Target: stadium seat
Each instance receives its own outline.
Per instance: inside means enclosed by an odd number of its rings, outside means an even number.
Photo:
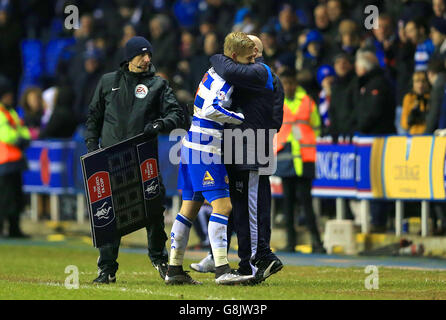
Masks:
[[[47,77],[55,77],[58,63],[61,56],[65,48],[75,43],[75,38],[57,38],[49,41],[45,48],[44,63],[43,67],[44,73]]]

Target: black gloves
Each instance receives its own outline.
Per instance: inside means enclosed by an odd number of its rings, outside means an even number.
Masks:
[[[162,122],[160,121],[154,121],[156,122],[151,122],[146,125],[144,129],[144,135],[149,138],[156,137],[159,133],[159,132],[163,130],[164,126]]]
[[[93,139],[91,139],[86,141],[86,145],[87,147],[88,153],[95,151],[99,149],[99,145],[98,142]]]

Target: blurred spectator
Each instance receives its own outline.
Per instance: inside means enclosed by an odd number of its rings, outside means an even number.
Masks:
[[[75,117],[79,124],[84,124],[87,118],[88,112],[88,106],[94,94],[94,91],[103,73],[102,59],[103,53],[98,50],[90,50],[83,53],[84,63],[82,70],[78,71],[78,75],[74,84],[75,97],[74,110]]]
[[[384,77],[384,72],[380,69],[378,60],[375,54],[370,51],[359,51],[356,57],[355,67],[358,78],[357,88],[355,90],[355,104],[357,119],[357,131],[362,134],[372,135],[381,134],[391,134],[395,133],[394,119],[395,117],[395,104],[388,80]]]
[[[24,110],[25,113],[24,120],[25,125],[28,127],[31,134],[31,139],[37,139],[39,135],[42,125],[42,118],[46,109],[46,105],[42,97],[42,90],[38,87],[28,87],[24,92],[21,98],[20,104]]]
[[[119,39],[118,47],[114,55],[113,56],[113,63],[112,65],[113,69],[117,69],[121,63],[125,60],[125,45],[132,37],[136,36],[136,32],[135,27],[131,24],[127,24],[123,26],[122,31],[122,36],[120,40]]]
[[[354,57],[360,45],[361,39],[359,35],[359,29],[356,23],[352,20],[344,19],[339,25],[339,50],[348,54]]]
[[[398,36],[399,40],[396,59],[396,102],[399,110],[401,108],[404,95],[410,91],[411,87],[410,81],[414,70],[415,63],[413,58],[415,53],[415,45],[410,41],[406,35],[405,26],[404,21],[399,21],[398,26]]]
[[[204,39],[203,54],[192,57],[190,65],[191,79],[192,83],[191,84],[193,89],[191,93],[195,91],[199,84],[202,78],[203,74],[209,69],[211,65],[209,60],[211,56],[219,52],[220,50],[219,44],[220,42],[216,33],[208,33]]]
[[[435,17],[440,18],[446,19],[446,7],[445,0],[432,0],[432,7]]]
[[[446,20],[441,18],[433,18],[431,25],[431,38],[435,48],[434,52],[431,59],[434,60],[446,60]]]
[[[154,49],[154,53],[152,61],[153,65],[157,68],[165,68],[171,71],[175,70],[178,58],[178,52],[177,35],[171,27],[171,22],[167,16],[161,14],[154,17],[149,23],[150,35],[152,45]]]
[[[424,21],[421,17],[417,19],[411,20],[406,24],[405,29],[405,33],[409,41],[411,41],[416,47],[415,56],[414,54],[415,71],[426,71],[428,62],[434,51],[434,46],[431,39],[428,36],[428,29]]]
[[[429,81],[431,87],[429,103],[429,108],[426,117],[426,125],[425,134],[433,134],[438,126],[438,121],[440,117],[442,101],[446,82],[446,74],[445,70],[444,61],[438,60],[433,60],[429,62],[427,73]]]
[[[63,87],[57,87],[55,106],[54,104],[54,109],[48,122],[46,126],[41,130],[39,135],[39,139],[58,138],[71,138],[77,126],[77,122],[75,117],[73,117],[73,113],[72,106],[74,98],[72,90],[67,86]]]
[[[395,72],[396,62],[398,47],[398,41],[393,23],[392,17],[389,15],[384,13],[380,14],[378,22],[378,28],[373,30],[373,37],[367,39],[365,46],[370,49],[374,51],[378,59],[380,66],[388,71],[393,80],[396,76]]]
[[[237,12],[236,17],[232,31],[237,32],[243,32],[248,34],[254,31],[255,27],[251,11],[247,8],[242,8]]]
[[[301,30],[296,14],[292,6],[288,4],[284,4],[280,11],[278,19],[279,25],[279,29],[277,33],[277,41],[279,46],[282,50],[293,51],[297,50],[296,43],[296,39],[298,35]]]
[[[14,238],[27,238],[21,230],[19,222],[21,214],[24,208],[24,198],[22,188],[22,172],[26,167],[26,162],[23,156],[23,150],[29,145],[30,135],[29,131],[23,123],[14,109],[14,99],[12,87],[6,84],[0,85],[0,208],[0,236],[4,236],[4,221],[8,222],[9,231],[8,236]]]
[[[395,105],[390,85],[383,72],[379,67],[379,63],[375,54],[370,51],[358,51],[356,58],[355,65],[356,73],[358,77],[357,86],[355,89],[354,96],[356,119],[356,129],[358,133],[368,135],[392,134],[396,133],[394,122],[395,118]],[[390,209],[390,203],[383,201],[371,201],[370,206],[372,232],[386,232],[387,219]]]
[[[173,10],[176,20],[177,18],[178,23],[181,28],[192,29],[198,27],[199,12],[199,8],[201,0],[176,0],[173,6]]]
[[[309,30],[305,35],[304,43],[302,44],[301,49],[297,51],[296,65],[297,70],[306,69],[310,70],[313,75],[315,75],[319,66],[324,62],[324,55],[323,40],[322,36],[320,32],[316,30]]]
[[[78,42],[83,44],[84,46],[86,41],[90,40],[93,36],[94,32],[94,21],[93,17],[89,14],[85,14],[81,16],[80,21],[80,28],[74,31],[74,35]]]
[[[263,56],[265,60],[265,64],[271,66],[276,71],[278,67],[277,63],[278,59],[281,54],[281,52],[278,46],[276,38],[276,33],[273,27],[269,26],[266,26],[261,30],[260,37],[264,47]]]
[[[423,134],[426,128],[426,115],[429,107],[428,103],[430,95],[429,94],[430,89],[429,82],[427,78],[427,74],[423,71],[416,71],[413,75],[412,80],[413,84],[412,91],[405,95],[403,102],[402,108],[401,127],[411,135],[418,134]]]
[[[328,18],[330,22],[330,28],[329,32],[332,38],[334,38],[338,35],[339,25],[341,21],[345,18],[345,15],[342,1],[340,0],[330,0],[326,1],[327,9]]]
[[[332,91],[331,87],[335,79],[336,75],[334,68],[330,65],[325,64],[320,67],[317,72],[317,81],[322,90],[320,91],[319,98],[319,103],[318,108],[321,120],[322,134],[320,135],[325,135],[328,133],[328,129],[330,125],[329,111]]]
[[[349,136],[353,134],[355,124],[353,95],[354,91],[356,78],[351,57],[345,53],[341,53],[334,58],[334,69],[336,73],[336,77],[331,86],[331,98],[329,111],[330,124],[329,133],[336,138],[338,136]]]
[[[311,234],[312,253],[325,253],[320,236],[315,215],[312,206],[311,187],[315,172],[316,144],[316,138],[320,133],[320,120],[316,104],[300,85],[298,86],[294,70],[286,70],[279,75],[285,93],[283,124],[277,136],[277,168],[276,175],[282,178],[284,213],[286,217],[287,245],[284,250],[294,252],[296,243],[295,216],[296,197],[302,206],[305,216],[306,225]]]
[[[228,1],[220,0],[206,0],[207,6],[205,13],[207,16],[211,18],[215,25],[216,31],[220,36],[225,36],[226,34],[230,33],[233,25],[233,20],[234,14],[236,9],[232,2]]]
[[[195,42],[194,36],[191,32],[187,30],[183,30],[181,34],[180,49],[179,47],[180,57],[183,59],[189,60],[190,59],[198,52],[196,43]]]
[[[324,35],[325,37],[328,36],[328,32],[330,28],[330,20],[329,20],[327,7],[325,4],[321,4],[314,8],[314,20],[316,29]]]

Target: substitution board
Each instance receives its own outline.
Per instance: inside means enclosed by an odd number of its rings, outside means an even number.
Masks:
[[[158,213],[163,210],[163,200],[161,194],[162,187],[158,167],[158,139],[147,140],[142,134],[107,148],[101,149],[81,157],[82,168],[88,209],[91,226],[91,232],[94,246],[99,247],[146,226],[151,213]]]

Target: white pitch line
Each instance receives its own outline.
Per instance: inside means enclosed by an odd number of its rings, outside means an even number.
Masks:
[[[116,287],[112,285],[108,286],[100,285],[84,285],[79,285],[79,289],[72,289],[70,290],[89,289],[96,289],[105,291],[118,292],[123,292],[136,293],[147,294],[154,295],[152,294],[165,295],[171,297],[177,298],[177,300],[180,300],[180,294],[158,293],[152,291],[147,289],[135,289],[120,287]],[[60,287],[62,288],[66,286],[61,283],[53,282],[39,282],[36,284],[43,285],[53,287]],[[202,300],[222,300],[228,298],[218,297],[212,297],[214,296]],[[237,300],[234,298],[230,298],[230,300]]]

